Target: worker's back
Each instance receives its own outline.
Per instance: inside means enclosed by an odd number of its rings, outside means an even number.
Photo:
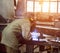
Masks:
[[[22,19],[24,18],[20,19],[17,19],[11,23],[9,24],[8,25],[3,31],[2,34],[2,38],[1,43],[2,43],[8,46],[16,49],[18,44],[18,40],[16,36],[18,35],[19,36],[19,34],[22,33],[22,37],[26,39],[28,39],[29,35],[28,34],[30,31],[30,23],[28,19]],[[21,32],[21,31],[22,31],[23,32]],[[18,37],[18,38],[19,38],[19,37]]]

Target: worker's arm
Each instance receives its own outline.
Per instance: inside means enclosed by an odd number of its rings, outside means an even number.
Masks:
[[[26,23],[22,25],[22,34],[23,38],[28,40],[31,39],[30,30],[30,24],[28,23]]]

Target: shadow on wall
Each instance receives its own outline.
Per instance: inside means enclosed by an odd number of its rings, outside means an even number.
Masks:
[[[7,23],[7,21],[1,14],[0,17],[0,23]]]
[[[0,43],[0,53],[6,53],[6,50],[5,45],[4,45]],[[7,23],[7,21],[4,17],[0,15],[0,23]],[[1,30],[5,27],[0,25],[0,41],[1,43],[1,38],[2,34],[1,33],[2,31]]]

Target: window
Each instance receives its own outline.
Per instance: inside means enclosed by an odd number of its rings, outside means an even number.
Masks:
[[[35,2],[35,10],[33,11],[38,12],[42,11],[41,10],[41,4],[40,6],[39,2]]]
[[[42,7],[42,12],[49,12],[49,2],[43,2]]]
[[[50,12],[55,13],[57,13],[57,2],[50,2]]]
[[[58,2],[58,13],[60,13],[60,2]]]
[[[60,0],[27,0],[27,12],[34,12],[32,11],[37,12],[43,12],[56,13],[60,13]]]
[[[27,12],[33,12],[33,1],[28,1],[27,4]]]

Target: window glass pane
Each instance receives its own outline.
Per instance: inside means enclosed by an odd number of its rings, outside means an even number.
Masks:
[[[49,2],[43,2],[42,9],[43,12],[48,12],[49,10]]]
[[[39,2],[35,2],[35,12],[41,12],[41,6]]]
[[[57,12],[57,2],[50,2],[50,12],[55,13]]]
[[[33,1],[27,1],[27,12],[33,12]]]
[[[60,13],[60,2],[58,2],[58,13]]]

